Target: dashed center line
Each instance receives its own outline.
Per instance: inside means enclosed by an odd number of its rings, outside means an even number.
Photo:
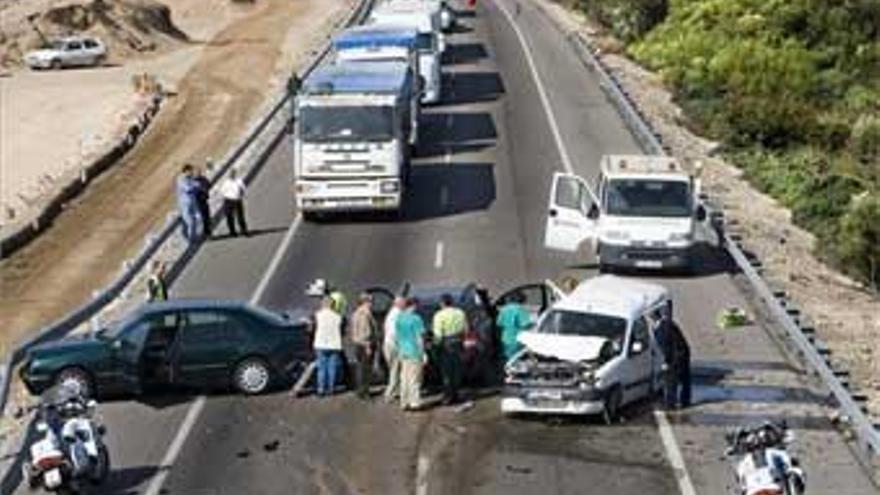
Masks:
[[[435,263],[434,261],[435,268],[440,269],[443,267],[444,257],[444,245],[443,241],[439,241],[436,243],[435,254]]]

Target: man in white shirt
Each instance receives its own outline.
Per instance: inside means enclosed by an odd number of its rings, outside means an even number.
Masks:
[[[248,231],[245,218],[244,207],[245,184],[243,180],[237,176],[236,168],[232,168],[229,173],[220,186],[220,191],[223,198],[223,208],[230,236],[237,236],[236,221],[242,234],[248,237]]]
[[[342,344],[342,329],[343,321],[341,316],[332,309],[332,298],[324,297],[321,302],[321,308],[314,314],[314,336],[313,347],[317,356],[317,395],[322,397],[333,394],[337,378],[337,374],[341,364]]]
[[[397,297],[394,301],[393,305],[386,316],[384,323],[383,348],[383,354],[385,358],[388,369],[388,383],[384,393],[384,398],[386,402],[391,403],[399,393],[400,379],[400,363],[396,347],[396,325],[398,317],[405,305],[405,298],[401,297]]]

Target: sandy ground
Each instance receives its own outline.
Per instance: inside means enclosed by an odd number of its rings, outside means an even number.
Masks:
[[[145,104],[145,98],[135,93],[131,78],[136,74],[146,73],[157,76],[166,86],[174,87],[200,57],[206,45],[222,28],[256,8],[247,4],[199,0],[169,0],[174,24],[189,36],[190,43],[177,43],[174,48],[140,54],[126,53],[124,57],[110,45],[110,65],[101,68],[44,72],[35,72],[22,68],[10,71],[0,79],[0,215],[0,226],[14,221],[45,202],[47,192],[65,181],[120,138]],[[5,32],[24,29],[21,24],[26,13],[73,3],[55,0],[14,1],[4,10],[0,29]]]
[[[854,382],[869,396],[869,411],[876,417],[880,417],[880,299],[850,279],[817,260],[812,254],[815,240],[811,234],[793,225],[790,212],[769,197],[753,189],[743,180],[739,169],[711,155],[716,143],[703,139],[682,126],[682,113],[657,75],[645,70],[631,60],[614,52],[621,44],[610,38],[581,14],[572,12],[549,0],[538,0],[546,10],[564,23],[566,29],[578,31],[595,46],[605,48],[602,59],[612,70],[676,155],[691,164],[701,160],[705,166],[703,178],[704,186],[710,195],[721,200],[728,218],[738,224],[732,228],[742,232],[746,248],[757,254],[764,263],[766,276],[776,285],[784,287],[792,299],[815,324],[820,338],[832,347],[834,359],[852,371]]]
[[[3,323],[1,341],[12,342],[59,317],[85,300],[118,272],[123,261],[141,247],[146,233],[159,225],[173,206],[173,179],[184,161],[202,162],[208,157],[220,157],[238,139],[267,97],[305,56],[323,41],[335,22],[345,15],[353,0],[265,0],[257,3],[255,9],[218,32],[201,47],[190,68],[176,85],[177,95],[169,98],[147,134],[120,165],[100,179],[56,221],[52,228],[30,245],[0,264],[0,319]]]

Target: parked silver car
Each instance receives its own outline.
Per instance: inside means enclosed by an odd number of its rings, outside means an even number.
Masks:
[[[71,36],[54,40],[47,48],[32,51],[27,53],[24,58],[25,63],[32,69],[60,69],[65,67],[84,66],[94,66],[102,64],[106,57],[107,51],[105,46],[100,40],[90,37]]]

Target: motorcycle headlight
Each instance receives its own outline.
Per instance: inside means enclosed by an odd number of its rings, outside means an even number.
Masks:
[[[605,237],[610,240],[624,241],[629,239],[629,234],[627,231],[619,230],[609,230],[604,232]]]

